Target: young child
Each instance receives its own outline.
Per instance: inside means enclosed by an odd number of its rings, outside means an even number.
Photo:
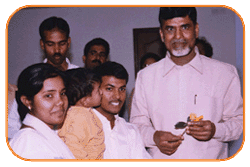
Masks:
[[[100,80],[94,73],[86,69],[82,68],[77,68],[66,71],[66,75],[68,76],[68,80],[66,94],[68,98],[70,107],[67,113],[64,123],[62,127],[58,132],[59,137],[62,139],[72,152],[76,159],[102,159],[105,149],[104,138],[104,134],[101,121],[99,119],[92,110],[92,107],[96,107],[100,105],[102,92],[99,92]]]

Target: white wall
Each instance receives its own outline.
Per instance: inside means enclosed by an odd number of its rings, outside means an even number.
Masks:
[[[119,7],[113,8],[105,7],[85,8],[75,7],[73,8],[29,8],[23,9],[14,14],[10,21],[8,28],[8,36],[9,78],[9,82],[15,84],[20,71],[31,64],[41,62],[43,53],[39,45],[39,38],[38,28],[40,24],[44,19],[54,15],[63,18],[69,23],[71,32],[72,44],[70,51],[72,59],[72,63],[83,66],[81,58],[84,46],[87,42],[96,37],[101,37],[107,40],[110,44],[111,49],[110,54],[110,59],[123,64],[130,74],[130,80],[128,84],[128,91],[130,92],[133,87],[134,81],[134,71],[133,32],[133,28],[158,27],[158,7]],[[231,10],[224,8],[214,8],[207,7],[203,8],[197,8],[198,14],[198,22],[200,26],[200,36],[206,36],[214,47],[214,58],[226,62],[236,65],[235,48],[235,14]]]
[[[40,8],[38,9],[25,9],[21,10],[14,15],[10,21],[9,28],[9,82],[15,84],[20,71],[28,65],[42,61],[42,52],[39,45],[39,39],[38,28],[40,24],[44,19],[54,15],[65,19],[69,23],[71,32],[70,33],[72,40],[72,45],[70,51],[72,55],[72,63],[83,66],[82,59],[84,45],[93,38],[97,37],[101,37],[107,40],[110,44],[111,49],[110,54],[110,60],[122,63],[128,71],[130,75],[130,81],[127,87],[132,88],[134,83],[133,50],[133,36],[132,32],[133,28],[148,27],[154,27],[158,26],[157,18],[158,8]]]
[[[83,54],[83,49],[85,44],[92,39],[97,37],[101,37],[105,39],[109,42],[111,48],[110,55],[110,60],[115,61],[124,65],[130,75],[129,81],[127,86],[128,94],[133,89],[135,80],[134,77],[134,62],[133,39],[133,28],[141,28],[158,27],[158,12],[159,8],[155,7],[117,7],[113,8],[105,7],[79,7],[65,8],[29,8],[23,9],[14,14],[9,23],[8,28],[8,83],[16,84],[19,73],[26,67],[32,64],[41,62],[43,53],[40,48],[39,41],[40,37],[38,31],[38,27],[43,20],[51,16],[56,16],[64,18],[70,25],[72,44],[70,49],[71,59],[72,63],[80,66],[84,66],[81,58]],[[212,45],[214,50],[214,54],[213,58],[229,63],[241,68],[243,64],[236,61],[243,61],[235,56],[242,57],[242,50],[238,50],[236,55],[236,34],[235,23],[238,27],[242,27],[241,22],[234,21],[237,17],[235,13],[229,9],[218,7],[219,8],[209,7],[197,7],[198,17],[198,21],[200,28],[200,36],[205,36]]]

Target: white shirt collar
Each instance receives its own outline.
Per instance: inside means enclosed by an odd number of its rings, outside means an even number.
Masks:
[[[68,58],[66,58],[66,61],[69,67],[70,63],[70,62]],[[46,57],[43,62],[43,63],[47,63],[48,59]]]
[[[103,124],[106,124],[110,126],[110,121],[98,111],[97,110],[93,108],[94,113],[96,114]],[[116,126],[117,120],[118,122],[120,118],[119,117],[117,113],[115,116],[115,123],[114,127]]]
[[[79,67],[79,66],[72,64],[70,62],[68,58],[66,58],[66,62],[68,65],[68,69],[80,68]],[[47,61],[47,58],[45,58],[43,62],[44,63],[48,62]]]
[[[200,53],[199,55],[198,47],[195,46],[195,51],[196,55],[189,63],[185,64],[188,65],[192,66],[194,69],[198,70],[196,71],[202,74],[203,72],[203,68]],[[177,66],[171,59],[170,57],[170,53],[168,52],[167,52],[164,62],[164,69],[163,76],[167,75],[173,68]]]

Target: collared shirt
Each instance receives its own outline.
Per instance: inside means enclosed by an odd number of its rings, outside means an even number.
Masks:
[[[68,68],[66,69],[70,69],[79,68],[79,66],[72,64],[70,62],[68,58],[66,58],[66,61],[68,65]],[[48,62],[47,61],[47,58],[45,58],[43,62],[44,63]]]
[[[74,156],[65,144],[59,137],[57,134],[57,131],[55,131],[50,128],[43,122],[39,119],[29,114],[28,113],[23,121],[23,125],[24,124],[31,127],[29,127],[21,129],[14,135],[13,139],[11,139],[10,144],[11,147],[16,154],[24,158],[29,159],[74,159]]]
[[[174,159],[220,159],[227,158],[228,154],[227,145],[226,141],[237,140],[241,135],[243,128],[243,101],[241,96],[240,83],[236,68],[234,66],[200,55],[195,47],[196,55],[188,64],[181,66],[176,65],[170,58],[169,52],[166,57],[160,61],[140,71],[137,78],[135,88],[135,92],[132,104],[131,117],[131,122],[137,124],[142,135],[143,140],[147,147],[150,147],[149,151],[153,158]],[[216,132],[214,136],[210,141],[204,142],[199,141],[188,135],[184,135],[184,140],[175,153],[170,156],[161,153],[153,141],[153,135],[157,129],[170,132],[176,135],[182,134],[183,130],[176,130],[174,125],[180,121],[187,122],[187,118],[192,112],[198,116],[203,115],[203,120],[209,120],[215,124],[216,128]]]
[[[77,159],[102,159],[103,157],[103,153],[105,149],[104,138],[104,134],[101,121],[98,118],[91,108],[87,108],[79,106],[71,106],[67,112],[67,114],[66,118],[62,127],[58,132],[59,137],[62,139]]]
[[[101,121],[103,125],[103,128],[105,136],[105,143],[106,149],[104,153],[104,159],[151,159],[151,157],[145,148],[139,132],[136,126],[132,124],[127,122],[122,118],[117,115],[115,115],[115,124],[112,130],[111,128],[110,121],[96,110],[95,109],[93,110],[98,117]]]

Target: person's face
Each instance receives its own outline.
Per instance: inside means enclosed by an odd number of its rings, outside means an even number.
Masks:
[[[199,27],[197,23],[196,26],[188,16],[185,17],[178,17],[171,19],[170,19],[163,21],[162,27],[160,29],[160,33],[162,41],[164,42],[167,49],[170,52],[171,56],[179,57],[189,55],[194,49],[195,45],[195,41],[198,36],[199,31]]]
[[[143,67],[141,68],[144,68],[156,62],[157,61],[153,58],[147,58],[143,64]]]
[[[90,107],[95,107],[100,106],[101,102],[101,98],[102,92],[99,88],[100,88],[100,83],[98,82],[94,82],[93,85],[93,90],[91,94],[91,96],[87,96],[85,102],[86,103],[85,107],[89,108]]]
[[[31,110],[30,113],[42,121],[46,124],[51,128],[52,128],[57,125],[59,125],[63,123],[68,106],[68,99],[66,95],[65,94],[65,86],[63,81],[61,77],[57,76],[58,77],[50,78],[46,79],[43,84],[43,88],[35,95],[33,101],[31,101],[30,106]]]
[[[126,80],[122,79],[117,79],[116,77],[112,76],[103,76],[102,78],[102,82],[100,88],[103,94],[102,96],[101,105],[97,110],[105,116],[107,117],[112,116],[113,116],[119,113],[125,101],[126,97]]]
[[[70,46],[71,41],[71,37],[67,38],[66,33],[63,32],[57,29],[53,29],[49,31],[44,31],[44,35],[45,37],[44,42],[41,38],[40,43],[40,45],[44,52],[47,59],[48,59],[48,63],[54,66],[59,66],[64,62],[66,61],[66,58],[68,50]]]
[[[94,68],[102,64],[107,61],[107,59],[108,55],[106,55],[106,51],[104,46],[100,45],[93,45],[90,49],[87,55],[85,55],[81,58],[83,58],[84,65],[85,63],[85,68],[93,69]]]

